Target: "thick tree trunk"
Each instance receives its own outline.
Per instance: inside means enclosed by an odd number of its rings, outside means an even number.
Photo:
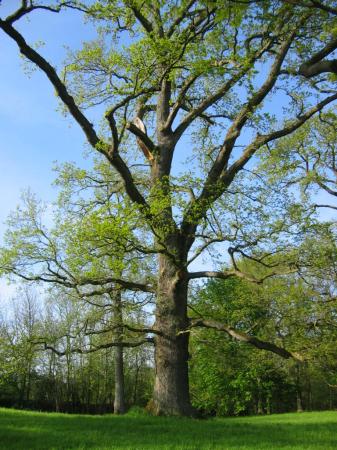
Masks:
[[[114,414],[124,414],[126,411],[125,399],[124,378],[123,346],[116,346],[115,351],[115,381],[114,404]],[[121,291],[119,290],[115,293],[114,300],[114,320],[117,325],[116,329],[115,338],[116,342],[121,342],[122,344],[123,338],[123,326],[122,328],[123,320],[122,310],[121,295]]]
[[[157,415],[175,415],[194,416],[195,412],[191,405],[189,393],[188,366],[189,353],[188,349],[189,335],[186,331],[188,326],[187,309],[187,297],[188,283],[182,271],[167,257],[161,256],[159,261],[160,273],[156,311],[156,329],[160,330],[162,334],[156,337],[155,358],[155,379],[153,401],[153,412]]]
[[[172,204],[162,210],[159,222],[159,245],[164,244],[167,254],[159,254],[159,274],[155,318],[155,328],[162,333],[155,336],[155,377],[152,412],[157,415],[195,416],[195,411],[191,406],[189,391],[188,366],[189,353],[188,349],[189,343],[187,307],[188,281],[186,276],[187,246],[187,236],[182,236],[176,227],[173,217]],[[162,129],[169,115],[171,92],[171,81],[163,80],[157,106],[157,156],[153,162],[151,173],[153,186],[158,190],[159,185],[161,196],[168,198],[172,195],[169,179],[174,149],[176,142],[172,131]]]

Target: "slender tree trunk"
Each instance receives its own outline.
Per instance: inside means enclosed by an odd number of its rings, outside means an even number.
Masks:
[[[19,391],[19,403],[20,407],[24,407],[25,394],[26,388],[26,372],[19,383],[18,387]]]
[[[258,415],[262,415],[264,414],[263,407],[262,397],[261,388],[261,383],[260,378],[257,378],[257,413]]]
[[[123,346],[121,345],[115,347],[115,381],[114,404],[114,414],[123,414],[126,410],[125,399],[124,376],[123,350]],[[122,328],[123,321],[122,312],[121,291],[119,290],[115,293],[114,300],[114,314],[115,312],[114,322],[118,325],[116,328],[116,337],[115,335],[116,342],[123,342],[123,326]]]
[[[308,403],[307,410],[312,411],[312,387],[310,373],[308,373]]]
[[[26,392],[26,402],[28,403],[30,399],[31,381],[31,364],[29,361],[27,369],[27,375]]]
[[[297,408],[297,412],[303,412],[302,396],[301,387],[301,380],[300,367],[297,363],[296,368],[296,392]]]
[[[333,395],[332,390],[329,386],[328,390],[329,388],[329,410],[332,410],[333,408]]]
[[[67,345],[66,364],[66,372],[67,370],[66,379],[66,387],[67,391],[66,396],[67,408],[68,412],[71,404],[71,381],[70,383],[71,377],[71,356],[69,351],[70,349],[70,339],[68,335],[67,337]]]
[[[136,368],[134,385],[133,396],[133,404],[137,404],[138,396],[138,387],[139,371],[140,367],[138,361],[138,354],[136,354],[136,365],[135,363]]]
[[[126,409],[125,405],[124,386],[124,380],[123,357],[123,347],[118,345],[115,349],[115,378],[114,413],[117,414],[121,414],[125,413]]]
[[[298,389],[297,391],[297,412],[303,412],[302,400],[300,391]]]
[[[186,330],[188,326],[187,309],[187,296],[188,284],[183,272],[179,270],[172,260],[167,256],[159,256],[159,278],[155,328],[160,330],[162,334],[156,336],[155,345],[155,379],[153,401],[153,412],[157,415],[180,415],[191,416],[196,414],[190,403],[188,372],[188,361],[189,357],[188,348],[189,336]]]

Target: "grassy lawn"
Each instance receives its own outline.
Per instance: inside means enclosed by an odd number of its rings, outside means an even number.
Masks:
[[[0,408],[0,449],[26,449],[130,449],[134,450],[149,449],[241,449],[253,449],[257,450],[268,449],[337,449],[337,412],[330,412],[272,415],[273,416],[200,420],[173,418],[163,418],[127,415],[123,417],[103,416],[88,416],[27,412]]]

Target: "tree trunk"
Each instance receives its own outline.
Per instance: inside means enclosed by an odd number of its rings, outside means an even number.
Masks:
[[[301,380],[300,367],[298,363],[296,366],[296,398],[297,408],[297,412],[303,412],[302,396],[301,385]]]
[[[194,416],[195,412],[191,405],[189,392],[188,365],[189,355],[188,351],[189,335],[186,331],[188,326],[187,309],[187,299],[188,283],[183,271],[178,269],[176,264],[167,256],[161,255],[159,259],[159,278],[155,328],[161,331],[162,335],[157,335],[155,341],[155,379],[153,401],[153,413],[157,415],[175,415]]]
[[[137,405],[138,395],[138,383],[140,366],[138,362],[138,354],[136,354],[136,360],[135,364],[136,368],[134,384],[133,397],[133,404]]]
[[[297,412],[303,412],[302,400],[301,395],[301,393],[298,389],[297,391],[297,396],[296,394],[297,404]]]
[[[269,415],[271,414],[271,399],[270,395],[267,395],[266,402],[266,414]]]
[[[114,414],[124,414],[126,410],[125,404],[124,385],[124,380],[123,357],[123,347],[118,345],[115,349],[115,381],[114,404]]]
[[[115,366],[115,381],[114,404],[114,414],[124,414],[126,411],[125,400],[124,377],[123,349],[122,345],[115,347],[115,356],[114,360]],[[115,333],[115,340],[122,343],[123,339],[123,326],[122,328],[123,320],[122,310],[121,295],[121,291],[119,290],[115,293],[114,300],[114,321],[117,325]]]
[[[310,373],[309,371],[308,376],[308,397],[307,410],[312,411],[313,407],[312,406],[312,387]]]
[[[31,381],[31,362],[28,363],[27,371],[27,375],[26,392],[26,402],[28,403],[30,399]]]
[[[262,415],[264,414],[263,407],[262,397],[261,388],[261,382],[260,378],[257,378],[257,408],[256,406],[257,413],[258,415]]]

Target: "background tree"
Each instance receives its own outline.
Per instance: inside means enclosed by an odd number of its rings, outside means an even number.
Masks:
[[[22,406],[30,402],[32,395],[32,387],[35,374],[35,368],[39,361],[33,342],[36,337],[41,331],[41,316],[39,312],[38,302],[36,293],[27,286],[18,291],[17,298],[13,299],[14,307],[12,310],[12,317],[2,319],[1,335],[2,341],[2,380],[14,389],[14,395],[17,400],[17,406]]]
[[[36,295],[36,301],[43,314],[35,315],[35,322],[39,318],[34,335],[26,335],[23,324],[18,319],[25,316],[26,312],[25,298],[18,295],[14,307],[20,311],[20,317],[10,314],[2,319],[0,348],[1,368],[0,405],[51,411],[99,413],[112,412],[116,401],[114,393],[116,389],[115,374],[115,348],[105,344],[115,340],[115,330],[111,315],[106,312],[104,324],[102,313],[98,314],[97,307],[86,305],[70,296],[64,291],[53,289],[50,294]],[[144,406],[150,397],[150,388],[152,381],[152,356],[148,349],[137,347],[129,351],[124,349],[125,391],[124,400],[126,408],[132,405]],[[42,341],[42,336],[48,346],[53,347],[54,351],[47,351],[38,343]],[[101,330],[109,325],[112,327],[103,334],[95,334],[92,330]],[[137,324],[142,322],[138,311]],[[98,352],[95,347],[106,346]],[[81,354],[73,349],[84,350]],[[87,322],[87,331],[83,329]]]
[[[113,179],[105,180],[108,167],[98,166],[95,174],[78,169],[72,165],[67,164],[59,173],[58,183],[62,188],[59,201],[60,206],[55,217],[56,228],[52,231],[43,225],[43,206],[29,192],[25,195],[22,208],[16,211],[11,220],[13,226],[7,237],[15,246],[11,245],[10,252],[18,252],[31,263],[28,272],[20,272],[22,278],[48,282],[52,290],[52,296],[62,300],[56,301],[58,308],[56,316],[60,318],[60,327],[47,327],[40,337],[36,336],[35,342],[63,357],[66,363],[66,400],[62,400],[64,408],[76,408],[78,404],[87,405],[87,410],[92,409],[91,387],[86,394],[77,395],[72,386],[76,385],[73,353],[90,355],[89,374],[90,380],[91,365],[96,366],[101,364],[100,359],[90,354],[102,349],[112,348],[115,356],[111,370],[115,370],[114,389],[114,413],[123,413],[127,409],[124,393],[123,348],[137,346],[152,340],[147,337],[139,341],[131,336],[128,327],[138,334],[148,334],[143,317],[141,323],[136,323],[139,316],[134,314],[152,299],[139,296],[139,288],[142,284],[133,283],[126,285],[133,288],[129,294],[125,291],[126,286],[118,283],[123,270],[140,277],[147,267],[146,258],[141,258],[142,272],[137,263],[136,245],[139,239],[133,241],[131,231],[132,223],[130,210],[120,208]],[[94,403],[100,405],[105,403],[105,399],[96,399]],[[31,267],[38,269],[32,276]],[[151,289],[144,284],[145,291]],[[138,392],[136,383],[134,393]],[[150,274],[145,272],[148,280]]]
[[[191,304],[193,314],[204,318],[211,323],[227,323],[229,329],[239,330],[243,333],[249,333],[254,329],[254,334],[261,339],[269,341],[273,339],[281,347],[292,347],[305,357],[305,364],[284,360],[260,352],[256,349],[235,343],[228,332],[220,334],[213,330],[202,329],[192,334],[191,341],[192,356],[191,369],[192,399],[196,405],[216,414],[265,413],[318,408],[327,408],[330,399],[331,404],[335,402],[334,394],[330,394],[331,376],[337,376],[333,368],[336,358],[332,348],[334,340],[336,320],[334,298],[322,292],[320,279],[307,283],[296,273],[267,280],[263,285],[253,285],[245,280],[233,279],[211,281],[194,298]],[[255,271],[262,270],[253,263]],[[330,361],[330,369],[325,365]]]

